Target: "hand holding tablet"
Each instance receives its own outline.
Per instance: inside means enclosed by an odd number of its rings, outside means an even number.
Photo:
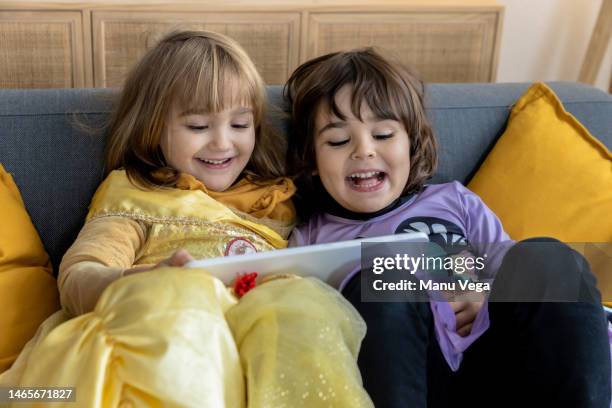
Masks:
[[[361,261],[361,244],[377,242],[383,243],[416,242],[429,242],[426,234],[418,232],[407,233],[330,243],[283,249],[257,253],[192,261],[185,265],[186,267],[207,269],[209,273],[223,281],[226,285],[230,285],[238,275],[246,273],[256,272],[261,276],[292,273],[301,276],[311,276],[316,277],[335,287],[337,287],[344,277],[358,266]]]

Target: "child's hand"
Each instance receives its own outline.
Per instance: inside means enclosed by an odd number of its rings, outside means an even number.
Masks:
[[[188,251],[184,249],[179,249],[169,258],[157,264],[153,269],[161,267],[183,267],[187,263],[195,259],[190,255]]]
[[[483,305],[483,301],[474,302],[460,301],[458,302],[449,302],[455,314],[456,320],[456,331],[460,336],[464,337],[470,334],[474,320],[479,311]]]
[[[148,271],[162,267],[181,267],[194,259],[187,250],[183,249],[178,249],[171,257],[164,260],[155,265],[146,265],[136,266],[131,268],[124,271],[123,276],[131,275],[131,274],[143,272]]]

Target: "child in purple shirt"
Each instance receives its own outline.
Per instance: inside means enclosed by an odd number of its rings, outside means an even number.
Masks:
[[[292,129],[289,145],[289,163],[298,185],[297,211],[309,222],[293,231],[289,245],[306,245],[413,231],[425,232],[431,240],[450,254],[487,255],[487,266],[479,278],[493,280],[493,288],[488,297],[472,301],[446,301],[438,298],[425,302],[367,302],[361,297],[364,272],[358,269],[343,280],[340,289],[367,321],[368,330],[358,359],[365,386],[377,407],[526,406],[608,407],[610,403],[610,358],[606,325],[594,279],[586,262],[566,245],[551,239],[527,240],[516,244],[509,238],[495,214],[474,194],[457,182],[435,185],[424,184],[436,168],[436,141],[424,111],[422,83],[403,66],[387,60],[371,49],[349,52],[332,53],[304,63],[292,75],[284,90],[292,109]],[[566,302],[519,302],[515,300],[562,299]]]

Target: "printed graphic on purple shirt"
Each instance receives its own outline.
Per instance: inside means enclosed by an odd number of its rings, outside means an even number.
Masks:
[[[437,244],[441,247],[445,249],[448,254],[453,254],[461,252],[468,249],[468,242],[460,227],[453,223],[436,217],[410,217],[399,224],[395,231],[396,234],[410,232],[422,232],[428,235],[429,241]]]

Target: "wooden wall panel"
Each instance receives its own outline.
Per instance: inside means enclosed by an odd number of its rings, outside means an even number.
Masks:
[[[0,88],[62,88],[85,87],[82,17],[81,12],[64,12],[42,11],[23,12],[17,11],[0,11]]]
[[[120,86],[129,68],[165,33],[178,29],[205,29],[228,35],[239,42],[250,55],[267,83],[272,84],[282,84],[298,63],[299,51],[299,13],[217,13],[211,14],[197,13],[113,12],[102,11],[93,13],[94,47],[94,82],[96,87],[113,87]]]
[[[427,82],[486,82],[494,80],[495,73],[493,68],[496,64],[494,49],[497,32],[497,13],[392,13],[371,14],[361,13],[310,13],[309,18],[309,38],[304,60],[330,52],[364,46],[376,46],[393,55],[402,62],[413,66]]]

